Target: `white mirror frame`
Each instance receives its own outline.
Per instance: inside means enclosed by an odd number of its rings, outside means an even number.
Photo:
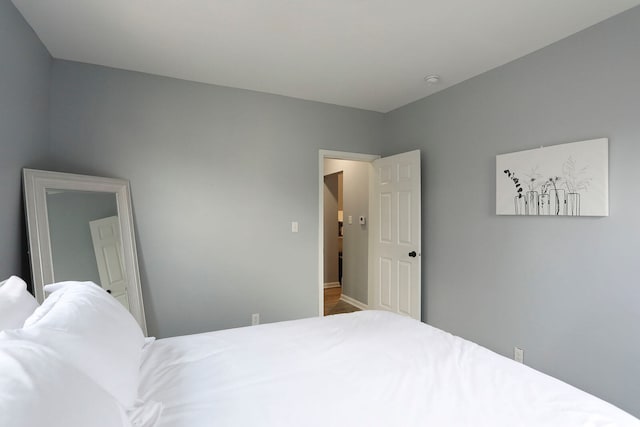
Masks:
[[[130,279],[127,290],[131,314],[135,317],[146,336],[147,332],[141,289],[130,199],[129,182],[125,180],[29,169],[23,169],[23,176],[25,207],[27,219],[31,266],[34,290],[37,301],[41,304],[45,298],[43,286],[55,282],[47,207],[46,191],[51,189],[77,191],[102,192],[115,194],[121,233],[124,266]]]

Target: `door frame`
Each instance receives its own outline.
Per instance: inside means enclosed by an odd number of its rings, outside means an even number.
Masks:
[[[324,317],[324,159],[332,159],[356,161],[371,163],[375,160],[381,157],[380,155],[346,152],[320,149],[319,152],[319,166],[318,187],[319,203],[318,228],[319,232],[318,237],[318,297],[319,295],[318,312],[320,317]],[[371,186],[372,174],[370,171],[369,199],[370,201],[369,205],[371,210],[372,184]],[[371,245],[369,245],[368,257],[371,259]]]

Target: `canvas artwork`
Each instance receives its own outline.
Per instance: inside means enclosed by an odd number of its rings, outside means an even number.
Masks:
[[[496,214],[501,215],[568,216],[609,216],[608,197],[608,139],[602,138],[592,140],[563,144],[506,154],[496,156]]]

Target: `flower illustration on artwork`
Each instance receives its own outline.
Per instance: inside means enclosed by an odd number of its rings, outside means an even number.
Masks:
[[[529,191],[535,191],[540,185],[541,187],[541,180],[544,178],[543,175],[538,172],[538,166],[531,168],[530,172],[524,175],[528,177],[527,184]]]
[[[578,193],[583,190],[587,191],[592,179],[592,178],[585,175],[588,173],[589,166],[588,165],[579,169],[576,167],[576,163],[571,156],[563,163],[562,170],[565,185],[567,189],[568,193]]]
[[[555,215],[559,215],[560,211],[561,201],[559,196],[558,187],[561,180],[561,178],[557,176],[553,177],[551,177],[546,181],[550,184],[549,185],[553,187],[555,199]]]
[[[522,191],[523,193],[523,189],[521,184],[519,178],[516,177],[515,172],[511,172],[511,171],[507,169],[508,170],[504,170],[504,172],[513,182],[515,186],[516,192],[516,194],[518,198],[522,198],[523,196]]]

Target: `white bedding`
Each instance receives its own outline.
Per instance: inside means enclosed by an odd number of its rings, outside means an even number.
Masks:
[[[269,426],[399,426],[474,426],[506,427],[527,426],[640,426],[640,421],[604,401],[472,343],[411,319],[380,311],[363,312],[272,324],[157,340],[146,349],[141,372],[140,399],[161,402],[165,406],[158,427]]]

